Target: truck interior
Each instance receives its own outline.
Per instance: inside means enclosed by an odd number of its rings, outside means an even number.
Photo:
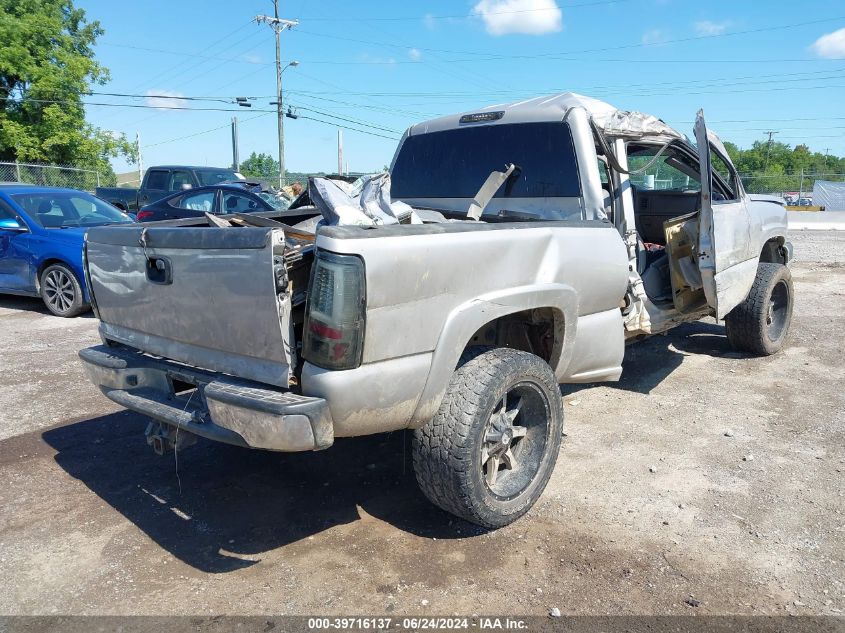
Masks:
[[[701,186],[697,160],[686,148],[676,144],[660,144],[632,142],[627,145],[628,163],[636,229],[638,234],[639,251],[637,267],[647,295],[655,305],[674,304],[671,261],[667,241],[666,223],[675,219],[695,214],[699,211]],[[677,237],[689,243],[695,237],[691,235]]]

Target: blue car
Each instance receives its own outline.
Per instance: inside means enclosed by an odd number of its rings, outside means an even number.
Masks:
[[[0,293],[41,297],[49,311],[58,316],[72,317],[88,309],[90,300],[85,284],[82,263],[82,252],[85,233],[88,227],[134,222],[129,216],[107,203],[87,193],[77,190],[18,184],[1,184],[0,189]]]

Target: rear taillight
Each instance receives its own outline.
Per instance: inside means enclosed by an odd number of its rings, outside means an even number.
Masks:
[[[359,366],[362,358],[365,315],[365,278],[363,261],[357,256],[320,252],[315,260],[307,302],[303,339],[303,358],[313,364],[328,369],[351,369]]]
[[[136,221],[140,222],[150,218],[155,214],[151,211],[144,211],[142,210],[137,213],[136,217]]]

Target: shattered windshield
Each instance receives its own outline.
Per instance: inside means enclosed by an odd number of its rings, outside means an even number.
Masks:
[[[574,148],[569,126],[561,122],[481,125],[406,137],[392,170],[392,197],[402,199],[425,198],[472,198],[490,174],[512,163],[518,167],[518,176],[510,179],[499,188],[494,197],[527,198],[580,197],[580,185]]]

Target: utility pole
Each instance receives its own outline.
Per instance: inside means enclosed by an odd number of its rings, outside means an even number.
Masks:
[[[343,175],[343,137],[342,130],[338,128],[337,132],[337,136],[338,168],[338,175]]]
[[[280,167],[279,178],[279,188],[284,187],[286,178],[284,151],[284,113],[282,83],[282,71],[280,47],[280,35],[282,31],[298,25],[298,20],[279,19],[279,0],[273,0],[274,6],[274,16],[259,15],[254,19],[259,23],[267,23],[273,30],[275,34],[276,54],[277,116],[279,163]]]
[[[236,116],[233,116],[231,122],[232,143],[233,163],[233,168],[235,171],[239,171],[239,163],[238,140],[238,120]]]
[[[765,133],[768,135],[767,153],[766,155],[765,170],[767,172],[768,167],[773,135],[779,133],[778,131],[769,131]]]
[[[798,197],[800,202],[800,200],[803,196],[803,190],[804,170],[802,166],[800,173],[799,195]]]
[[[140,139],[140,133],[136,131],[136,149],[138,164],[138,186],[140,189],[143,178],[143,164],[141,152]]]

